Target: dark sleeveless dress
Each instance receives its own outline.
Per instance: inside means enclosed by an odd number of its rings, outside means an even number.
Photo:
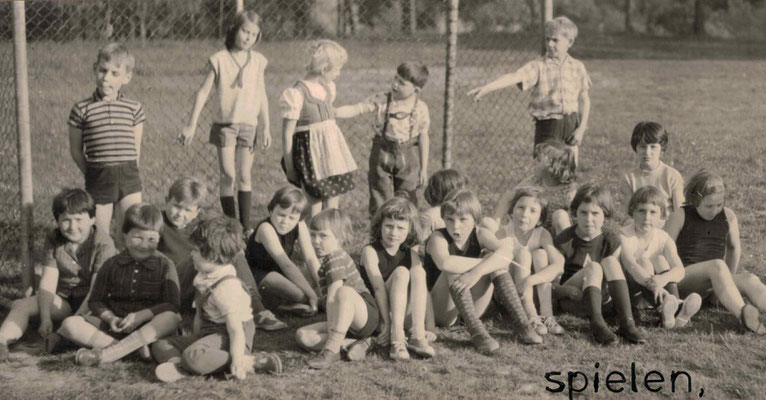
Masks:
[[[385,249],[379,241],[376,242],[371,244],[377,255],[378,259],[378,266],[383,280],[386,281],[397,267],[402,266],[410,270],[412,263],[410,248],[400,247],[394,255],[390,255]],[[374,292],[371,282],[364,267],[360,267],[360,272],[363,280],[368,289],[372,292]]]
[[[272,225],[268,217],[258,223],[252,235],[248,238],[246,247],[245,256],[256,281],[259,285],[261,281],[269,272],[276,272],[282,274],[282,270],[265,248],[263,244],[255,242],[255,237],[258,230],[262,224],[267,224]],[[292,254],[298,237],[298,224],[295,228],[283,235],[277,234],[280,243],[288,256]]]
[[[449,255],[454,255],[473,258],[479,258],[481,254],[482,248],[479,242],[475,227],[471,233],[466,243],[465,249],[461,250],[455,245],[454,241],[445,228],[442,228],[436,231],[443,233],[442,234],[448,242],[448,249]],[[424,264],[424,268],[426,273],[427,287],[430,292],[441,274],[441,270],[439,270],[430,254],[426,252]]]
[[[719,259],[724,259],[727,238],[729,233],[729,224],[723,209],[709,222],[701,217],[694,206],[686,205],[682,207],[685,214],[685,219],[684,224],[679,233],[676,241],[677,251],[685,267],[686,266],[705,261]]]

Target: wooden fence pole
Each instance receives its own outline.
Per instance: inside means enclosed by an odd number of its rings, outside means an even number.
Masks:
[[[553,8],[553,0],[541,0],[542,11],[541,14],[541,26],[542,34],[541,32],[542,44],[542,53],[544,56],[546,52],[545,33],[545,25],[548,21],[552,20]]]
[[[243,0],[236,0],[236,12],[239,12],[243,10],[244,9]]]
[[[20,241],[20,253],[22,265],[22,283],[24,291],[32,287],[34,273],[30,255],[30,243],[31,227],[33,219],[33,194],[30,125],[30,118],[26,45],[25,14],[25,1],[14,1],[13,8],[13,38],[16,98],[18,150],[17,154],[19,175],[21,236]]]
[[[452,164],[452,126],[454,102],[454,75],[456,64],[458,8],[459,0],[449,0],[447,3],[447,15],[448,19],[447,28],[447,46],[445,80],[444,119],[443,134],[442,159],[443,168],[450,168]]]

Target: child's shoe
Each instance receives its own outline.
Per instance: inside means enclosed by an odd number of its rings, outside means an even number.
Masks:
[[[749,330],[759,335],[766,335],[766,327],[760,320],[760,313],[758,309],[754,306],[750,304],[746,304],[742,309],[740,318],[743,325]]]
[[[372,337],[357,340],[348,346],[346,355],[349,361],[361,361],[365,359],[368,351],[372,344]]]
[[[634,325],[624,325],[617,329],[617,335],[621,336],[626,340],[631,343],[638,344],[643,344],[647,342],[642,332]]]
[[[44,337],[44,342],[45,350],[47,354],[52,354],[55,352],[57,352],[62,341],[62,336],[54,332],[53,332]]]
[[[678,314],[675,318],[675,328],[681,328],[687,325],[690,320],[699,310],[701,306],[702,302],[701,296],[696,293],[692,293],[683,300],[683,303]]]
[[[604,324],[591,322],[591,329],[594,336],[594,340],[598,343],[602,345],[612,345],[618,343],[619,341],[618,337],[614,334],[608,326]]]
[[[556,320],[554,316],[546,316],[541,318],[549,333],[556,335],[560,335],[565,332],[564,328],[559,325]]]
[[[8,360],[9,358],[9,348],[6,342],[0,342],[0,362],[4,362]]]
[[[536,316],[529,319],[529,323],[537,334],[541,336],[547,335],[548,331],[547,327],[546,327],[542,321],[541,317],[537,316]]]
[[[393,340],[390,345],[390,349],[389,354],[390,358],[396,361],[400,361],[409,360],[410,356],[407,350],[407,347],[404,341],[393,342]]]
[[[94,349],[81,348],[76,352],[75,359],[75,363],[79,365],[86,366],[95,366],[100,363],[101,355],[101,351]]]
[[[159,364],[155,369],[155,377],[162,382],[168,383],[175,382],[190,375],[181,367],[181,357],[173,357],[166,362]]]
[[[660,311],[662,322],[663,327],[667,329],[673,328],[676,324],[675,314],[678,310],[679,306],[678,298],[673,295],[666,295],[660,305]]]
[[[535,330],[531,324],[527,324],[527,325],[521,328],[518,333],[519,340],[524,344],[534,345],[535,344],[539,344],[543,343],[543,338]]]
[[[252,355],[254,358],[254,371],[261,372],[267,372],[273,374],[281,374],[283,370],[282,362],[278,355],[273,353],[259,352]]]
[[[256,315],[255,322],[257,327],[266,331],[274,331],[284,329],[288,327],[288,325],[282,321],[276,318],[276,317],[272,312],[268,310],[264,310]]]
[[[327,349],[323,349],[322,351],[308,361],[308,366],[313,369],[325,369],[341,359],[340,354]]]
[[[471,336],[471,341],[476,347],[478,351],[482,353],[489,354],[497,350],[500,346],[498,342],[489,335],[480,335]]]
[[[426,338],[411,338],[407,343],[407,349],[411,351],[421,357],[428,358],[433,358],[435,355],[435,349],[431,346]]]

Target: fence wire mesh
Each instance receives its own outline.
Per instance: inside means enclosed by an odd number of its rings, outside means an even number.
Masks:
[[[26,18],[35,210],[35,222],[32,254],[40,255],[45,231],[52,226],[50,207],[53,196],[64,187],[84,187],[83,178],[70,158],[66,120],[73,103],[90,96],[95,89],[93,66],[98,48],[111,41],[123,41],[137,58],[132,80],[123,89],[126,96],[142,102],[146,115],[140,165],[144,200],[161,205],[170,184],[181,175],[194,175],[208,184],[208,205],[218,209],[218,163],[215,148],[206,142],[212,119],[210,100],[201,116],[194,143],[182,148],[176,139],[191,111],[195,94],[205,75],[207,58],[223,46],[223,38],[235,12],[235,0],[36,1],[26,2]],[[256,47],[269,61],[265,76],[270,109],[272,148],[257,152],[253,170],[253,221],[266,216],[266,205],[273,191],[287,183],[278,163],[281,155],[281,114],[278,100],[282,92],[304,76],[307,48],[313,39],[330,37],[339,41],[349,53],[349,61],[336,81],[338,94],[334,105],[353,104],[390,87],[398,63],[415,59],[429,66],[430,76],[420,98],[428,104],[431,118],[430,173],[441,167],[446,50],[445,5],[441,0],[244,0],[244,8],[261,14],[263,39]],[[490,206],[504,187],[521,179],[515,171],[531,160],[531,123],[526,111],[526,96],[513,91],[493,95],[480,103],[472,103],[465,94],[468,89],[514,69],[539,53],[537,0],[467,0],[460,3],[461,29],[458,51],[454,137],[454,166],[467,174],[486,206]],[[11,33],[11,3],[0,3],[0,67],[2,108],[0,116],[10,123],[2,124],[0,142],[2,189],[0,219],[0,275],[5,283],[18,279],[20,265],[13,249],[18,248],[18,184]],[[340,205],[351,213],[360,238],[367,237],[367,168],[371,142],[371,115],[339,122],[360,169],[356,175],[357,189],[342,199]],[[510,13],[515,17],[497,20],[497,15]]]

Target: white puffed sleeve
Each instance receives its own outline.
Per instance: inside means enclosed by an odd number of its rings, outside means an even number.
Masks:
[[[302,93],[297,88],[287,88],[282,94],[279,101],[280,105],[282,118],[295,120],[299,119],[304,100]]]

